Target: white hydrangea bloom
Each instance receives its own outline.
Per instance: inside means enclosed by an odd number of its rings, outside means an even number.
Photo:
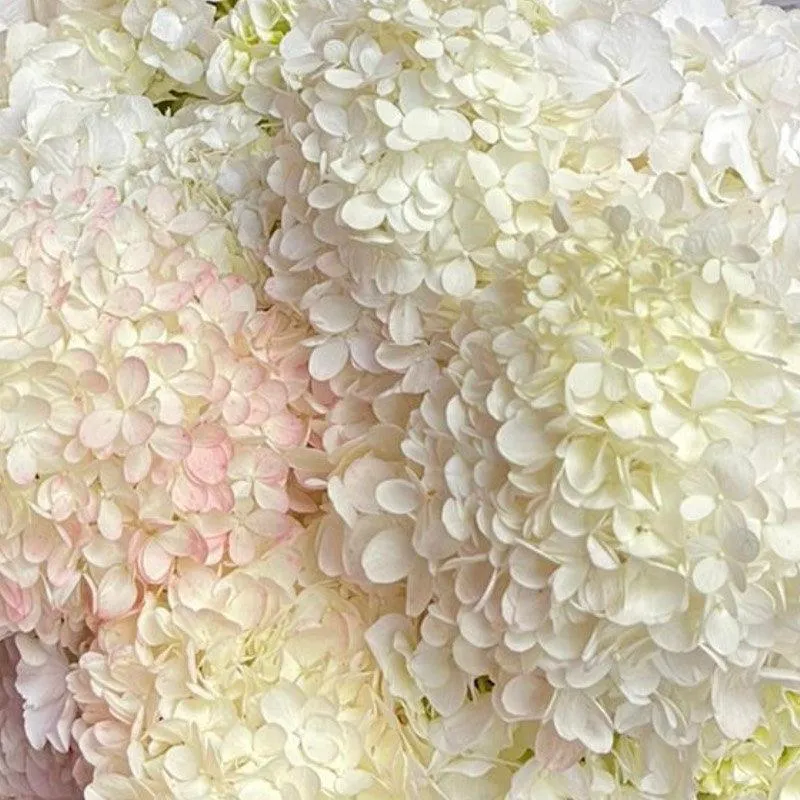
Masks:
[[[48,28],[50,45],[39,65],[41,71],[51,71],[50,81],[41,79],[34,83],[37,90],[52,85],[74,88],[90,85],[108,97],[116,95],[146,95],[154,101],[166,103],[168,108],[179,106],[188,98],[208,94],[205,85],[211,56],[222,41],[228,9],[226,4],[219,6],[206,0],[124,0],[24,0],[7,0],[11,5],[0,10],[0,48],[4,43],[7,29],[21,27],[21,23],[36,23],[27,28]],[[214,21],[218,9],[220,21]]]
[[[409,605],[421,609],[433,598],[418,647],[416,676],[437,710],[446,715],[459,709],[470,681],[486,673],[496,681],[497,710],[506,720],[551,718],[561,736],[601,753],[611,750],[613,734],[651,725],[675,747],[695,741],[701,724],[713,714],[728,737],[748,736],[760,717],[754,681],[773,653],[792,655],[797,642],[791,621],[797,609],[781,600],[793,580],[783,564],[794,562],[790,535],[796,462],[785,419],[795,408],[788,378],[774,365],[791,357],[785,346],[752,339],[787,322],[780,307],[751,309],[755,290],[745,295],[693,273],[683,255],[648,239],[644,221],[625,230],[595,223],[591,242],[568,234],[529,263],[527,279],[487,288],[453,332],[460,352],[412,418],[402,452],[421,467],[420,477],[400,479],[369,467],[384,532],[365,541],[359,560],[367,580],[386,584],[409,574]],[[725,322],[707,313],[708,286],[724,291]],[[444,682],[429,673],[432,658],[448,660],[454,675]],[[695,337],[710,337],[709,324],[721,325],[714,350],[698,350]],[[765,328],[752,325],[751,314],[764,314]]]
[[[158,183],[125,201],[111,188],[83,172],[37,185],[36,194],[2,221],[2,238],[7,247],[0,285],[0,371],[3,376],[3,426],[0,440],[7,486],[0,503],[5,519],[1,626],[25,631],[40,623],[45,606],[67,610],[82,580],[91,592],[90,612],[100,619],[129,611],[138,600],[138,581],[159,582],[167,576],[174,558],[190,555],[202,562],[248,562],[272,542],[300,530],[290,513],[315,508],[292,472],[292,454],[309,439],[311,406],[300,325],[277,307],[265,311],[247,278],[253,267],[224,223],[200,207],[188,206],[169,184]]]
[[[158,157],[146,147],[147,137],[157,133],[165,122],[149,100],[139,95],[150,83],[152,72],[137,59],[132,38],[106,26],[105,18],[88,14],[60,18],[47,29],[37,24],[15,26],[10,30],[4,53],[5,76],[2,107],[0,111],[0,151],[3,155],[0,188],[10,201],[19,203],[37,178],[51,174],[66,173],[83,166],[102,172],[108,182],[120,182],[151,167]]]
[[[80,788],[73,774],[79,774],[74,751],[64,739],[57,748],[43,741],[32,742],[26,734],[28,725],[21,695],[15,685],[16,674],[21,668],[25,670],[13,638],[0,641],[0,750],[0,796],[14,800],[77,800],[83,796]],[[55,687],[57,692],[64,692],[63,680]],[[36,648],[36,644],[30,641],[31,647]]]
[[[199,82],[203,76],[207,60],[217,43],[213,25],[214,19],[214,6],[204,0],[127,0],[121,15],[122,26],[138,40],[138,53],[143,62],[151,67],[164,70],[170,77],[182,84],[191,85]]]
[[[531,208],[547,192],[548,182],[529,130],[543,99],[557,88],[546,74],[534,69],[533,33],[523,18],[490,3],[433,12],[422,4],[304,3],[280,47],[287,86],[298,90],[296,98],[281,98],[286,137],[278,136],[268,185],[286,201],[282,227],[271,242],[272,293],[305,309],[319,335],[311,362],[316,377],[347,379],[346,364],[364,373],[405,372],[403,389],[420,392],[436,372],[429,350],[432,330],[447,328],[444,299],[464,297],[475,287],[479,271],[495,253],[491,234],[518,206]],[[522,148],[530,157],[515,167],[512,154]],[[481,173],[487,192],[474,178],[473,169]]]
[[[315,330],[310,370],[341,397],[324,440],[336,463],[329,485],[331,509],[322,526],[318,556],[325,571],[367,585],[406,584],[408,613],[422,616],[419,638],[404,644],[410,677],[444,720],[457,719],[475,704],[474,681],[491,678],[494,714],[509,725],[541,720],[567,765],[587,750],[608,754],[617,734],[655,735],[689,760],[708,722],[733,739],[749,736],[760,720],[759,683],[790,678],[776,666],[796,668],[797,551],[792,533],[796,506],[796,269],[797,81],[800,53],[797,28],[783,12],[750,4],[695,4],[675,0],[535,3],[337,2],[302,3],[281,46],[283,78],[294,93],[275,104],[283,122],[267,184],[286,204],[270,247],[268,292],[303,309]]]
[[[206,80],[212,91],[218,95],[229,97],[240,95],[248,106],[266,115],[273,116],[276,91],[281,84],[279,67],[278,44],[288,28],[287,11],[278,0],[241,0],[220,21],[217,27],[221,39],[209,62]]]

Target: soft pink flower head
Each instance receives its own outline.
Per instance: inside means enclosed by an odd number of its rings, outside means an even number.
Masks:
[[[76,770],[76,754],[67,742],[60,742],[57,746],[45,741],[31,743],[27,730],[26,714],[23,699],[15,685],[20,663],[19,650],[11,638],[0,641],[0,747],[0,796],[17,800],[77,800],[83,795],[74,776]],[[44,673],[44,681],[49,677],[49,673]]]
[[[0,514],[6,518],[0,561],[0,631],[33,630],[50,608],[78,610],[85,601],[91,625],[131,613],[142,596],[142,585],[166,581],[178,558],[213,565],[226,560],[242,564],[298,531],[291,514],[315,507],[294,467],[313,434],[312,418],[322,409],[308,378],[304,327],[283,310],[263,308],[260,292],[245,275],[249,259],[218,210],[192,204],[181,187],[167,182],[124,196],[83,169],[70,176],[39,180],[24,203],[0,216],[0,238],[8,247],[0,262],[0,464],[5,472]]]

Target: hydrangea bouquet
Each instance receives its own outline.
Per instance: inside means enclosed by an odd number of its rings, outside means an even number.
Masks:
[[[26,800],[798,800],[800,793],[800,13],[750,0],[0,0],[0,799]]]

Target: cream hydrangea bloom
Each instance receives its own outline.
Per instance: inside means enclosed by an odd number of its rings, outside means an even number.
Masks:
[[[249,565],[226,574],[186,562],[165,590],[148,595],[137,617],[104,626],[68,681],[83,714],[74,731],[83,755],[95,768],[94,779],[86,791],[86,798],[259,798],[394,800],[399,797],[501,796],[486,784],[469,794],[444,795],[433,785],[424,765],[429,746],[419,738],[412,705],[387,695],[380,672],[364,643],[365,626],[377,610],[369,599],[328,582],[297,585],[304,575],[297,551],[282,548]],[[453,785],[461,788],[475,779],[457,781]]]
[[[240,0],[218,23],[217,29],[222,39],[210,59],[206,79],[210,89],[218,95],[229,97],[241,95],[242,99],[249,107],[266,115],[273,116],[276,91],[280,83],[278,45],[288,28],[287,11],[278,0]]]
[[[711,739],[705,743],[705,755],[698,777],[699,799],[706,800],[721,798],[736,800],[788,800],[795,796],[800,786],[800,716],[800,702],[794,692],[772,692],[766,703],[767,719],[747,741],[735,742]]]
[[[190,99],[208,94],[206,79],[209,75],[211,55],[226,42],[227,19],[234,4],[209,2],[204,0],[40,0],[8,0],[0,11],[0,46],[5,39],[7,29],[16,28],[19,37],[20,23],[37,23],[26,28],[46,33],[49,44],[44,53],[20,51],[20,55],[33,56],[40,73],[50,73],[48,81],[43,75],[34,83],[28,82],[28,88],[64,87],[70,91],[90,86],[97,92],[105,92],[106,97],[125,95],[133,97],[144,95],[163,105],[169,113]]]
[[[789,537],[795,464],[786,424],[769,415],[794,410],[789,379],[773,365],[779,358],[791,364],[791,337],[779,351],[758,358],[751,343],[760,329],[745,321],[755,289],[745,297],[724,283],[726,316],[714,351],[697,351],[695,342],[715,319],[705,301],[708,283],[687,269],[686,258],[648,239],[645,220],[626,226],[593,224],[592,239],[566,235],[529,263],[527,279],[487,288],[453,332],[460,353],[411,419],[402,452],[423,469],[419,477],[369,469],[383,522],[372,523],[366,501],[356,510],[354,530],[382,529],[361,549],[360,564],[366,579],[385,584],[406,575],[412,608],[428,608],[411,668],[439,713],[452,714],[463,704],[469,682],[486,673],[496,682],[497,711],[507,720],[550,718],[562,738],[608,753],[615,733],[651,726],[672,746],[690,745],[712,715],[730,738],[748,736],[760,718],[755,684],[778,653],[794,658],[793,607],[781,598],[793,594]],[[785,322],[783,309],[762,304],[757,312]],[[443,682],[433,664],[447,664],[450,678]],[[425,572],[417,567],[420,556],[431,566]]]
[[[121,14],[121,24],[138,42],[138,53],[143,62],[151,67],[164,70],[169,76],[182,84],[191,85],[199,82],[203,76],[206,61],[217,44],[213,26],[214,18],[214,6],[205,0],[127,0]]]
[[[38,24],[15,26],[9,32],[5,49],[0,116],[0,151],[3,155],[0,184],[5,197],[19,203],[30,189],[34,177],[67,172],[84,165],[102,171],[107,181],[114,181],[148,167],[154,156],[145,151],[144,138],[162,124],[157,111],[144,97],[136,96],[149,82],[149,72],[141,70],[130,41],[124,36],[106,35],[109,31],[78,18],[59,18],[49,30]]]

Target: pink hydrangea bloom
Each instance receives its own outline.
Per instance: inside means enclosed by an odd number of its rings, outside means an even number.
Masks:
[[[293,466],[312,437],[311,421],[319,404],[311,395],[304,347],[305,330],[287,311],[266,307],[246,275],[254,258],[242,250],[224,217],[186,199],[182,188],[165,181],[123,195],[84,169],[70,176],[41,178],[26,201],[0,218],[0,238],[7,245],[0,259],[0,448],[5,488],[0,498],[4,534],[0,557],[0,632],[52,628],[48,615],[79,615],[86,602],[89,624],[133,611],[144,585],[164,582],[177,558],[188,558],[204,564],[245,563],[300,529],[293,515],[316,507]]]
[[[0,641],[0,797],[16,800],[77,800],[83,795],[73,773],[77,772],[75,752],[66,747],[66,752],[60,752],[50,743],[38,743],[39,747],[34,747],[26,734],[22,697],[14,686],[20,654],[12,638]]]

